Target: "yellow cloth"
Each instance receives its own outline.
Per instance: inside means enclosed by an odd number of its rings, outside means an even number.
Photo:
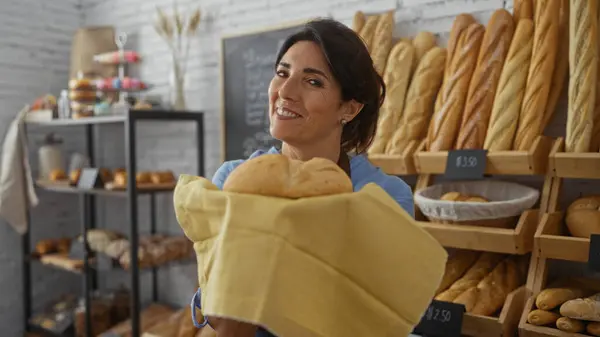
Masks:
[[[197,255],[202,311],[204,315],[228,317],[261,325],[279,337],[330,337],[371,336],[382,337],[407,336],[418,322],[431,301],[443,275],[447,252],[427,233],[379,186],[370,183],[356,193],[294,200],[223,192],[204,178],[182,175],[175,190],[174,201],[177,218],[186,235],[193,241]]]

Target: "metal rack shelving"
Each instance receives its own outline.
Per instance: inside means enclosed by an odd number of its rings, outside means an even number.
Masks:
[[[87,230],[95,227],[95,197],[100,195],[111,197],[125,197],[127,201],[130,230],[129,236],[131,261],[138,261],[138,194],[150,195],[150,233],[156,233],[156,193],[167,192],[173,189],[140,190],[136,187],[135,179],[127,179],[127,189],[123,191],[114,191],[99,189],[81,189],[65,186],[51,187],[38,185],[39,188],[58,193],[80,194],[80,218],[81,234],[84,241],[84,264],[82,269],[85,310],[85,322],[86,336],[91,336],[91,314],[90,310],[91,290],[97,288],[95,275],[97,271],[90,266],[89,259],[90,251],[87,240]],[[59,119],[48,121],[29,122],[26,124],[53,127],[85,126],[87,152],[92,168],[96,165],[94,158],[94,125],[111,123],[115,124],[119,123],[124,124],[125,156],[127,177],[134,177],[137,170],[136,147],[136,126],[138,121],[160,121],[179,122],[188,121],[196,123],[197,167],[197,175],[204,176],[204,116],[202,112],[173,111],[161,110],[129,110],[124,115],[82,118],[83,119]],[[36,329],[29,324],[32,313],[31,263],[36,259],[31,259],[31,252],[30,229],[22,237],[23,259],[23,276],[24,294],[23,298],[24,318],[24,330],[28,332]],[[140,325],[140,291],[139,280],[140,268],[137,263],[132,263],[130,268],[131,314],[131,337],[137,337],[141,336]],[[156,266],[152,270],[153,287],[152,296],[155,302],[158,298],[157,275]]]

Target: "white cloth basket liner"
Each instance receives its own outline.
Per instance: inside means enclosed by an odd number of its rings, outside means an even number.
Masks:
[[[436,184],[416,192],[414,197],[417,205],[425,216],[441,220],[460,221],[466,221],[496,219],[517,216],[535,205],[539,197],[539,190],[515,183],[488,180],[480,181],[455,182]],[[458,202],[439,200],[446,192],[457,192],[468,195],[479,195],[491,201],[486,203],[478,202]]]

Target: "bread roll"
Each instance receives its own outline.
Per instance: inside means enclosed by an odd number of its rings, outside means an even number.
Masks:
[[[380,16],[376,15],[367,16],[365,23],[361,30],[360,29],[359,35],[363,40],[369,51],[371,51],[372,43],[373,45],[373,40],[376,29]]]
[[[575,299],[583,296],[584,294],[583,290],[575,288],[549,288],[541,291],[536,297],[536,307],[543,310],[552,310],[558,307],[564,303],[569,300]]]
[[[465,273],[476,261],[481,254],[480,252],[467,250],[459,250],[449,259],[447,260],[445,272],[439,287],[436,294],[438,294],[445,290],[449,287],[456,281],[465,274]]]
[[[455,19],[452,26],[448,42],[447,51],[447,55],[444,74],[444,78],[442,88],[443,89],[450,76],[452,61],[456,54],[457,46],[459,42],[460,38],[462,34],[472,24],[477,22],[472,15],[468,14],[459,14]],[[434,111],[439,111],[443,103],[442,90],[440,90],[437,97],[435,105]]]
[[[588,322],[586,329],[587,333],[593,336],[600,336],[600,322],[590,322],[589,324]]]
[[[555,113],[557,104],[562,94],[569,70],[569,60],[568,53],[557,51],[556,64],[553,72],[550,90],[548,99],[544,114],[544,117],[541,129],[542,132],[550,122]],[[559,46],[569,46],[569,0],[560,0],[561,4],[560,10],[559,31],[559,35],[558,40]]]
[[[567,125],[565,141],[565,152],[588,152],[590,149],[593,125],[597,81],[598,61],[597,28],[598,30],[597,1],[581,0],[571,0],[569,29],[570,33],[569,56],[570,79],[569,84],[569,104],[567,118]]]
[[[411,65],[414,60],[415,54],[415,48],[409,43],[403,42],[399,42],[391,50],[384,76],[383,76],[387,89],[386,97],[382,105],[378,122],[377,132],[368,153],[384,153],[386,148],[394,133],[398,128],[402,117],[407,89],[410,82],[411,74]]]
[[[394,15],[393,10],[381,15],[381,16],[376,27],[371,48],[371,54],[376,71],[381,75],[383,75],[386,64],[392,44],[392,36],[394,28]]]
[[[485,139],[484,148],[490,151],[507,151],[512,149],[515,133],[517,128],[520,110],[523,99],[526,86],[527,74],[530,64],[533,45],[534,24],[532,20],[528,19],[521,19],[518,24],[509,50],[509,52],[501,74]]]
[[[568,207],[565,222],[572,236],[584,238],[590,238],[592,234],[600,234],[600,196],[589,196],[587,197],[579,198]]]
[[[513,19],[510,13],[504,9],[498,9],[492,15],[487,26],[479,54],[476,68],[470,83],[468,94],[456,145],[456,149],[479,149],[483,148],[500,76],[514,33],[515,28]]]
[[[467,90],[469,86],[485,30],[483,26],[477,23],[473,23],[461,35],[456,47],[456,54],[452,56],[453,60],[446,78],[438,98],[440,102],[440,108],[435,110],[429,126],[426,142],[426,146],[429,151],[443,151],[451,149],[455,142],[458,131],[465,102]]]
[[[581,298],[570,300],[561,305],[560,310],[561,315],[574,319],[598,322],[600,322],[600,293],[591,296],[586,298]]]
[[[427,133],[427,128],[433,112],[434,100],[443,80],[444,65],[446,58],[446,52],[445,48],[435,47],[428,51],[419,63],[409,87],[401,123],[396,131],[394,132],[386,152],[390,154],[401,154],[410,141],[424,139]]]
[[[223,191],[286,198],[296,198],[320,196],[353,192],[353,186],[349,177],[335,162],[322,158],[314,158],[306,162],[290,159],[285,156],[277,154],[266,154],[246,161],[233,170],[224,183]]]
[[[366,21],[366,15],[361,11],[356,11],[354,17],[353,16],[352,29],[357,33],[359,33],[364,26]]]
[[[533,20],[534,19],[533,0],[514,0],[513,6],[513,10],[515,23],[517,25],[519,21],[524,19]]]
[[[415,48],[416,53],[415,62],[416,67],[420,62],[427,52],[436,46],[436,39],[435,35],[430,32],[426,31],[420,31],[415,37],[412,41],[412,43]]]
[[[554,70],[558,44],[558,26],[560,7],[560,1],[552,0],[536,0],[535,31],[531,63],[529,69],[526,88],[513,149],[520,151],[528,151],[537,137],[542,133],[541,127],[550,89],[552,75]]]
[[[562,316],[554,312],[538,309],[532,311],[528,314],[527,321],[529,323],[537,326],[541,326],[555,324],[557,320]]]
[[[54,169],[50,172],[49,176],[49,180],[54,182],[61,181],[69,179],[68,178],[65,171],[62,169]]]
[[[556,325],[559,330],[572,333],[577,333],[582,332],[585,330],[585,326],[584,322],[566,317],[561,317],[556,321]]]

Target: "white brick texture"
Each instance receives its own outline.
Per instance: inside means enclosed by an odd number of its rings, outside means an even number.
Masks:
[[[145,57],[141,66],[132,68],[132,73],[155,86],[150,94],[164,96],[168,95],[169,56],[167,47],[157,36],[152,27],[158,6],[170,13],[173,0],[64,0],[58,1],[22,0],[3,0],[0,16],[0,78],[0,134],[4,134],[6,125],[23,104],[46,92],[57,94],[67,83],[71,40],[74,30],[81,25],[89,26],[109,24],[130,35],[128,47],[138,51]],[[486,24],[494,8],[512,8],[512,1],[490,0],[210,0],[178,0],[179,9],[201,6],[203,13],[200,35],[192,45],[187,81],[187,97],[190,110],[205,111],[205,155],[207,175],[211,176],[220,164],[220,113],[219,44],[221,35],[284,23],[317,16],[330,16],[350,25],[355,10],[371,13],[394,10],[396,20],[395,37],[415,36],[420,30],[429,30],[437,35],[441,44],[445,44],[454,16],[463,12],[473,13],[480,22]],[[177,173],[196,173],[193,127],[184,123],[145,123],[138,128],[138,169],[170,168]],[[16,262],[21,253],[16,234],[3,222],[0,231],[0,296],[0,330],[3,336],[19,336],[21,317],[21,294],[14,289],[20,289],[20,265]],[[42,193],[42,204],[34,213],[34,238],[78,233],[77,197]],[[195,286],[195,268],[179,266],[160,270],[160,295],[166,301],[181,305],[187,302]],[[97,136],[97,163],[110,167],[120,166],[124,164],[123,127],[116,125],[100,126]],[[127,232],[126,208],[122,200],[101,198],[98,202],[98,225]],[[56,295],[46,290],[59,284],[75,290],[81,281],[75,276],[41,269],[35,273],[37,295],[48,294],[35,301],[37,306]],[[158,225],[160,232],[181,233],[173,215],[171,194],[158,196],[159,209]],[[57,131],[68,140],[65,146],[67,153],[83,150],[82,130],[62,128]],[[564,101],[546,134],[554,136],[565,134],[565,105]],[[129,283],[128,273],[103,273],[101,286]],[[139,207],[140,233],[148,232],[148,197],[140,197]],[[568,184],[568,194],[571,198],[584,191],[598,190],[600,184],[574,182]],[[40,139],[46,130],[34,129],[32,133],[33,141]],[[143,290],[151,289],[147,273],[143,273]],[[525,183],[539,186],[540,181],[535,179],[521,179]],[[33,159],[37,149],[32,146]],[[144,302],[149,300],[145,291]]]

